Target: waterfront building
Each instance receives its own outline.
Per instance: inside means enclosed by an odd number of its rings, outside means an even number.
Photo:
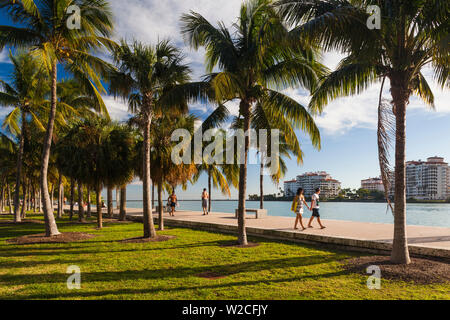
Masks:
[[[415,161],[410,161],[406,162],[406,195],[407,199],[428,200],[447,200],[450,196],[450,167],[444,160],[444,158],[435,156],[428,158],[426,162],[421,160]],[[392,174],[390,195],[394,196],[395,177]]]
[[[337,180],[332,178],[331,175],[323,171],[319,172],[313,172],[305,173],[296,177],[296,179],[284,182],[285,196],[294,196],[299,187],[305,189],[304,193],[306,197],[310,197],[315,191],[315,189],[319,187],[321,190],[321,196],[325,198],[337,197],[341,188],[341,183]]]
[[[406,192],[407,198],[413,198],[421,200],[445,200],[450,196],[449,192],[450,180],[450,168],[448,163],[444,162],[444,158],[435,156],[428,158],[427,161],[410,161],[406,163]]]
[[[363,180],[361,180],[361,188],[364,189],[372,191],[377,191],[384,192],[384,186],[381,178],[379,177],[377,178],[371,178]]]

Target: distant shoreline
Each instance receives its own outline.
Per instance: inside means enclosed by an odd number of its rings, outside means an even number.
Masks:
[[[386,203],[386,201],[382,200],[327,200],[325,199],[320,202],[331,202],[344,203],[342,202],[349,203]],[[450,204],[450,202],[443,200],[407,200],[406,203],[429,204]],[[238,201],[238,199],[212,199],[212,201],[217,202],[227,202]],[[264,202],[290,202],[293,200],[264,200]],[[191,202],[201,201],[201,199],[180,199],[179,201]],[[142,202],[142,200],[127,200],[127,202]],[[259,202],[259,200],[246,200],[246,202]]]

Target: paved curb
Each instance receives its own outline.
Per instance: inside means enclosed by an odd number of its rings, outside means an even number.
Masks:
[[[247,235],[276,240],[316,245],[319,244],[331,248],[351,251],[366,252],[376,254],[389,254],[392,249],[392,244],[387,242],[373,241],[339,237],[335,237],[318,235],[304,234],[292,231],[247,227]],[[175,219],[165,218],[164,222],[166,226],[178,227],[196,229],[205,231],[226,233],[229,234],[237,234],[237,226],[233,225],[180,220]],[[409,245],[409,251],[412,256],[437,258],[441,259],[450,260],[450,250],[426,247],[418,245]],[[142,217],[129,215],[126,219],[131,221],[142,222]],[[155,223],[158,223],[158,218],[154,217]]]

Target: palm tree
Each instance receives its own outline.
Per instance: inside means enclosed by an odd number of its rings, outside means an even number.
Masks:
[[[190,181],[193,176],[197,171],[195,164],[181,164],[177,165],[173,163],[171,157],[172,149],[176,144],[170,140],[174,130],[181,129],[188,130],[192,135],[194,132],[194,124],[196,119],[193,115],[179,114],[179,115],[167,113],[156,120],[152,126],[152,157],[151,161],[152,169],[152,179],[157,182],[159,226],[159,230],[164,230],[163,205],[162,193],[164,188],[170,194],[179,185],[186,187],[187,182]]]
[[[215,98],[219,103],[238,99],[240,116],[243,117],[243,128],[246,133],[251,127],[251,115],[256,103],[261,103],[272,109],[277,110],[279,114],[289,114],[295,119],[294,123],[295,127],[305,130],[310,136],[315,147],[320,145],[320,134],[312,118],[305,107],[277,90],[301,84],[308,89],[314,89],[319,76],[323,73],[323,67],[315,61],[315,50],[306,44],[302,46],[288,46],[284,39],[288,32],[268,0],[252,0],[243,4],[237,21],[233,26],[233,31],[228,30],[222,22],[216,28],[201,15],[193,12],[182,16],[182,32],[187,42],[196,50],[202,45],[206,50],[207,78],[215,92]],[[250,145],[250,137],[246,134],[244,149],[244,159],[240,166],[238,218],[238,240],[241,245],[247,245],[245,222],[246,181],[247,173],[248,153]],[[212,72],[217,67],[221,68],[219,72]]]
[[[180,85],[185,84],[190,80],[190,68],[184,64],[181,52],[167,41],[161,41],[154,46],[145,45],[135,41],[131,46],[122,40],[120,47],[115,50],[113,56],[114,61],[118,66],[118,71],[111,75],[110,91],[115,95],[127,100],[131,112],[138,114],[141,119],[141,128],[143,132],[143,186],[144,238],[156,238],[156,233],[153,221],[150,190],[151,178],[151,158],[150,154],[151,124],[153,119],[160,117],[162,113],[171,110],[187,111],[187,93],[180,94]],[[177,95],[171,93],[176,91]]]
[[[297,157],[297,164],[303,163],[303,153],[292,123],[296,121],[289,114],[287,115],[277,113],[277,110],[270,108],[263,104],[257,103],[252,114],[252,128],[258,131],[261,130],[267,130],[267,141],[263,142],[267,144],[267,150],[271,150],[271,130],[278,129],[280,138],[279,145],[279,164],[276,173],[271,173],[271,178],[274,183],[278,185],[281,179],[285,174],[287,170],[287,166],[282,157],[290,158],[290,153]],[[260,209],[264,209],[264,190],[263,186],[264,182],[264,171],[268,164],[265,158],[270,156],[270,154],[265,154],[262,152],[258,152],[260,159]],[[236,129],[242,127],[242,121],[238,118],[236,118],[233,123],[232,127]],[[263,141],[258,140],[257,145],[261,151]]]
[[[6,117],[3,124],[3,128],[9,131],[15,136],[19,136],[19,147],[17,155],[16,190],[14,197],[14,222],[21,222],[21,217],[19,211],[19,203],[20,189],[22,178],[25,137],[27,133],[27,125],[30,120],[39,128],[45,131],[41,121],[45,103],[44,97],[48,89],[46,83],[48,75],[35,59],[27,53],[23,52],[14,57],[10,52],[9,57],[13,65],[13,69],[10,83],[0,80],[0,85],[1,89],[0,96],[0,105],[14,108]]]
[[[0,132],[0,182],[8,200],[9,213],[12,214],[12,206],[10,186],[12,181],[12,177],[16,174],[16,162],[17,144],[4,134]]]
[[[151,129],[151,144],[152,148],[151,159],[151,178],[157,190],[158,206],[158,224],[159,230],[164,230],[163,207],[163,201],[162,196],[164,191],[170,193],[179,185],[185,186],[197,172],[196,164],[181,164],[177,165],[173,163],[171,158],[172,150],[176,143],[171,141],[173,130],[182,129],[188,130],[192,135],[194,132],[194,125],[196,118],[192,115],[185,114],[178,112],[169,112],[163,114],[152,122]],[[144,151],[142,139],[137,145],[136,173],[141,179],[144,173],[143,167],[142,156]],[[142,118],[138,115],[129,120],[130,125],[142,127]]]
[[[434,96],[423,72],[424,66],[430,66],[433,71],[435,80],[443,87],[449,87],[450,59],[448,14],[450,7],[449,1],[432,0],[426,1],[391,1],[387,0],[341,1],[318,1],[280,0],[280,12],[285,16],[287,21],[298,25],[291,31],[294,37],[302,34],[310,39],[315,39],[321,42],[325,50],[337,49],[347,54],[336,70],[323,80],[320,86],[315,92],[310,107],[318,112],[322,112],[323,108],[329,101],[344,96],[359,94],[372,84],[381,82],[379,110],[379,137],[380,165],[386,190],[389,190],[388,158],[386,148],[389,144],[387,139],[389,135],[388,127],[392,125],[395,132],[395,187],[394,236],[391,262],[398,264],[409,264],[410,260],[406,232],[406,214],[405,173],[406,111],[411,95],[415,94],[429,106],[434,107]],[[369,16],[366,12],[368,5],[378,5],[381,9],[381,30],[371,30],[366,26]],[[392,98],[392,113],[382,101],[383,87],[387,78],[390,82],[390,90]],[[386,123],[386,119],[390,119],[388,111],[396,123]]]
[[[203,158],[202,164],[197,166],[198,173],[193,177],[193,181],[197,182],[203,172],[207,174],[208,188],[208,192],[209,196],[208,201],[208,212],[211,212],[212,194],[212,187],[217,188],[224,194],[230,196],[230,188],[232,184],[237,189],[238,185],[239,167],[235,164],[222,164],[212,163],[211,159],[207,159]],[[218,129],[226,122],[230,115],[230,113],[226,106],[220,104],[203,122],[201,126],[198,130],[202,129],[202,135],[204,135],[207,130],[215,129],[221,131],[216,137],[222,137],[225,145],[226,141],[226,131]],[[208,143],[204,142],[204,147]],[[213,157],[216,156],[214,152]]]
[[[103,90],[99,75],[106,73],[106,63],[91,54],[93,50],[106,46],[113,47],[113,42],[107,39],[110,35],[113,27],[111,10],[108,3],[104,0],[51,0],[45,1],[29,0],[5,1],[0,2],[2,8],[18,26],[0,26],[0,51],[6,46],[31,48],[33,54],[50,73],[51,89],[51,104],[42,155],[40,179],[46,231],[46,235],[50,237],[59,234],[52,209],[48,188],[48,178],[47,178],[57,104],[57,79],[58,63],[62,64],[68,73],[73,74],[80,82],[98,98],[101,111],[106,114],[106,108],[103,103],[100,95]],[[81,18],[80,28],[68,28],[67,25],[70,14],[67,9],[74,4],[80,8]]]
[[[98,229],[103,227],[102,217],[101,194],[102,187],[114,185],[123,185],[130,182],[133,176],[133,164],[135,143],[134,136],[126,126],[113,123],[106,119],[98,118],[92,118],[74,123],[68,133],[59,140],[56,149],[58,169],[65,175],[72,178],[82,184],[89,186],[96,191],[97,201],[97,219]],[[80,216],[80,220],[85,217]]]

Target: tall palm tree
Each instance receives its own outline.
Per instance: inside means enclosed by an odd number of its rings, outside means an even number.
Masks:
[[[198,181],[202,173],[207,173],[208,193],[209,194],[208,201],[208,212],[211,212],[212,206],[212,187],[219,189],[225,195],[231,196],[230,189],[231,186],[238,187],[239,167],[235,164],[222,164],[212,163],[211,159],[207,159],[203,158],[202,164],[197,166],[198,173],[193,178],[194,182]],[[201,126],[198,130],[202,130],[202,134],[203,136],[207,130],[215,129],[221,132],[215,138],[222,137],[225,145],[226,141],[226,134],[225,130],[219,128],[224,125],[227,120],[229,119],[230,113],[226,106],[219,104],[215,109],[203,122]],[[208,143],[204,142],[204,148]]]
[[[155,121],[152,126],[152,150],[153,150],[151,162],[152,170],[152,177],[157,185],[158,200],[159,230],[164,230],[163,205],[162,193],[164,189],[170,194],[178,185],[185,185],[193,176],[197,171],[195,164],[181,164],[177,165],[173,163],[171,158],[172,150],[176,143],[171,141],[171,137],[174,130],[180,129],[184,129],[188,131],[192,134],[194,133],[194,124],[196,119],[193,115],[181,114],[174,114],[166,113]]]
[[[332,100],[344,96],[359,94],[374,83],[381,83],[379,110],[379,144],[381,169],[386,188],[388,191],[387,156],[386,151],[389,123],[384,123],[390,116],[385,112],[390,111],[382,101],[383,88],[385,80],[389,80],[392,99],[392,117],[396,121],[392,125],[395,132],[395,187],[394,236],[391,262],[399,264],[410,264],[406,230],[405,158],[406,126],[406,110],[411,96],[416,95],[428,105],[434,108],[434,97],[430,87],[423,73],[425,66],[429,66],[433,71],[435,80],[443,87],[449,87],[450,62],[449,31],[448,13],[450,8],[450,2],[437,0],[421,1],[363,0],[353,1],[318,1],[280,0],[279,5],[281,13],[285,16],[287,21],[297,25],[292,31],[294,38],[301,34],[322,43],[325,50],[337,49],[348,55],[340,63],[336,70],[323,80],[319,88],[315,91],[310,107],[318,112],[322,112],[324,106]],[[366,12],[368,5],[378,5],[381,9],[381,29],[370,30],[366,24],[369,16]]]
[[[293,118],[295,127],[305,130],[310,136],[314,145],[320,146],[320,134],[312,118],[305,107],[277,90],[298,85],[302,85],[309,89],[314,89],[319,76],[324,72],[323,68],[315,59],[315,49],[305,44],[301,46],[288,46],[284,38],[288,31],[268,0],[253,0],[243,3],[238,20],[233,26],[233,30],[228,30],[222,22],[217,28],[199,14],[194,12],[182,16],[182,32],[187,42],[195,49],[203,46],[206,50],[207,78],[215,92],[215,99],[220,102],[239,100],[239,112],[243,120],[243,128],[246,133],[251,127],[251,115],[256,103],[261,103],[277,111],[281,114],[289,114]],[[243,245],[247,245],[247,240],[245,224],[245,203],[246,197],[248,153],[250,145],[250,137],[246,134],[244,149],[244,159],[240,166],[238,218],[238,242]],[[220,72],[213,72],[216,67],[220,68]]]
[[[181,185],[185,186],[197,172],[196,164],[181,164],[177,165],[173,163],[171,158],[172,150],[176,143],[171,141],[173,131],[179,129],[184,129],[188,131],[192,134],[194,133],[194,125],[196,118],[192,115],[173,111],[163,114],[152,122],[151,129],[151,178],[157,190],[158,212],[158,224],[159,230],[164,230],[163,207],[163,192],[171,193],[176,186]],[[136,175],[142,178],[144,174],[142,155],[144,151],[142,137],[137,144]],[[138,127],[142,127],[142,120],[139,114],[129,119],[129,124]]]
[[[271,174],[271,180],[278,185],[281,179],[285,174],[287,170],[286,164],[283,158],[285,157],[290,159],[290,153],[294,155],[297,160],[297,164],[301,164],[303,161],[303,155],[298,138],[295,132],[295,128],[292,124],[295,120],[290,117],[290,115],[280,114],[276,109],[270,108],[263,104],[257,103],[252,114],[252,128],[258,131],[261,130],[267,130],[267,141],[263,142],[267,144],[267,150],[271,151],[271,130],[275,129],[279,129],[279,164],[276,172]],[[268,165],[267,161],[271,155],[258,152],[260,160],[260,209],[264,209],[264,170]],[[242,127],[242,122],[240,118],[235,118],[232,128],[238,128]],[[261,151],[263,141],[258,139],[257,144]]]
[[[106,65],[103,61],[92,55],[92,51],[104,46],[113,47],[113,42],[108,39],[113,28],[112,15],[108,2],[104,0],[49,0],[45,1],[29,0],[0,0],[0,9],[5,10],[17,26],[0,26],[0,50],[7,46],[30,48],[34,56],[46,67],[50,74],[51,88],[51,104],[42,155],[40,179],[46,231],[46,236],[53,236],[59,233],[54,217],[52,205],[49,194],[47,177],[57,106],[57,80],[58,64],[62,64],[67,71],[82,82],[98,99],[102,112],[106,114],[106,108],[102,102],[100,94],[103,90],[99,75],[105,74]],[[81,15],[80,28],[68,28],[68,19],[72,13],[67,10],[74,5],[79,6]]]
[[[19,147],[17,155],[16,190],[14,197],[14,222],[21,222],[21,217],[19,213],[19,200],[23,169],[24,145],[27,132],[27,125],[30,121],[43,131],[45,130],[41,122],[45,104],[44,96],[46,95],[49,87],[46,82],[48,75],[43,68],[39,65],[38,61],[27,53],[23,52],[14,56],[10,52],[9,57],[13,65],[10,84],[0,79],[0,105],[14,108],[6,117],[3,123],[3,128],[7,130],[19,139]]]
[[[9,209],[9,213],[12,214],[12,206],[10,186],[17,169],[16,167],[17,155],[16,157],[17,149],[17,144],[4,134],[0,132],[0,182],[5,191],[8,200],[7,202]]]
[[[91,118],[81,121],[75,122],[65,136],[59,140],[56,148],[57,160],[57,165],[60,171],[66,176],[72,178],[82,184],[87,185],[95,190],[97,198],[97,221],[99,229],[103,227],[102,217],[101,194],[102,187],[113,185],[122,185],[130,182],[133,176],[133,163],[135,143],[134,136],[127,127],[113,123],[106,119],[98,118]],[[80,216],[80,221],[85,217]]]
[[[190,80],[190,68],[183,61],[183,54],[168,41],[160,41],[155,46],[147,45],[137,42],[130,45],[123,41],[120,46],[114,51],[113,58],[119,69],[111,75],[110,91],[116,96],[122,97],[128,101],[130,111],[140,116],[143,133],[143,188],[144,238],[156,238],[156,233],[152,215],[151,192],[150,186],[151,182],[151,148],[150,144],[151,136],[151,124],[153,119],[160,117],[162,113],[172,110],[187,111],[187,101],[184,95],[180,95],[178,90],[176,96],[172,94],[180,85],[185,84]]]

